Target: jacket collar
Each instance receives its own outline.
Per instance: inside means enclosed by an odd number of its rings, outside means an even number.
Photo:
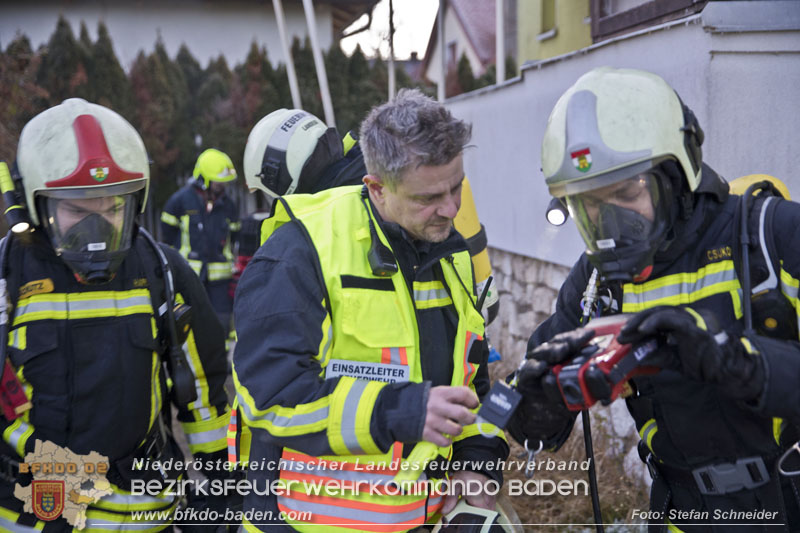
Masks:
[[[426,269],[438,261],[455,253],[467,250],[466,240],[452,227],[449,235],[444,241],[436,243],[422,240],[413,239],[406,230],[396,223],[383,220],[372,202],[368,199],[375,219],[389,241],[396,255],[401,254],[410,256],[420,271]]]

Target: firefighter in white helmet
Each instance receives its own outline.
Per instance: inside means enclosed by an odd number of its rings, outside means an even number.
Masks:
[[[494,508],[493,486],[499,489],[503,473],[492,467],[509,452],[502,433],[489,423],[481,426],[489,438],[482,436],[473,411],[488,390],[488,354],[468,246],[452,225],[461,204],[463,173],[462,151],[471,136],[470,127],[419,91],[401,90],[393,101],[373,109],[361,126],[361,141],[367,172],[362,169],[357,185],[335,187],[304,195],[302,170],[318,164],[313,153],[341,158],[342,141],[315,118],[303,112],[293,113],[267,135],[251,134],[245,154],[246,179],[256,188],[277,194],[272,216],[264,221],[265,240],[241,277],[234,307],[238,341],[234,357],[234,375],[241,418],[252,431],[249,462],[280,460],[280,471],[248,470],[248,480],[259,483],[293,479],[299,485],[323,479],[325,495],[302,489],[260,498],[246,497],[244,509],[272,509],[272,524],[243,523],[247,531],[270,531],[279,524],[278,511],[303,510],[308,514],[284,514],[286,523],[300,531],[380,530],[403,532],[436,521],[437,512],[447,514],[456,504],[458,491],[445,491],[447,473],[476,489],[463,497],[473,506]],[[419,456],[417,475],[424,474],[426,489],[398,494],[387,485],[402,471],[401,462]],[[292,157],[293,130],[310,132],[323,143],[307,143],[309,159],[300,166]],[[300,172],[298,182],[286,169]]]
[[[295,193],[314,193],[334,187],[360,184],[367,173],[357,132],[349,131],[342,140],[335,128],[328,128],[319,118],[305,111],[294,109],[279,109],[263,117],[250,132],[244,155],[244,167],[245,179],[250,190],[264,192],[268,198]],[[475,272],[478,294],[485,292],[482,308],[489,324],[493,321],[499,311],[499,293],[490,278],[492,271],[488,252],[486,232],[478,217],[469,181],[465,176],[461,199],[461,207],[454,221],[455,228],[467,241]],[[243,249],[251,256],[261,241],[253,236],[260,231],[260,222],[264,216],[255,216],[256,223],[244,221],[240,241],[252,243]]]
[[[10,301],[9,324],[2,324],[2,363],[6,364],[2,385],[3,438],[0,447],[0,530],[18,532],[92,530],[122,527],[141,528],[131,513],[144,510],[175,510],[180,498],[157,491],[132,493],[136,481],[163,485],[185,474],[173,462],[184,459],[172,436],[170,403],[174,406],[195,458],[224,459],[225,432],[229,409],[223,386],[226,374],[223,332],[194,273],[176,251],[157,244],[135,221],[145,204],[150,177],[147,152],[139,134],[124,118],[107,108],[78,99],[70,99],[35,116],[21,131],[14,172],[20,207],[27,209],[32,230],[24,236],[9,234],[0,245],[0,267],[6,292],[0,298]],[[24,464],[54,462],[70,465],[106,463],[96,470],[38,471]],[[169,511],[164,516],[139,518],[152,532],[168,528],[172,522]],[[141,466],[150,461],[169,461],[174,466],[162,470]],[[41,480],[53,481],[42,497]],[[0,182],[9,177],[0,163]]]
[[[697,532],[730,531],[733,523],[738,531],[761,531],[769,524],[788,524],[793,531],[799,528],[796,479],[778,475],[778,458],[797,438],[797,422],[800,417],[800,352],[796,326],[800,305],[796,295],[800,271],[796,229],[800,223],[800,206],[773,195],[728,196],[728,184],[703,161],[701,147],[705,135],[693,113],[662,78],[646,71],[602,67],[584,74],[558,100],[549,118],[542,143],[542,169],[551,195],[564,199],[587,247],[559,292],[555,313],[534,331],[517,381],[525,397],[509,427],[513,436],[530,447],[559,448],[569,434],[575,417],[552,384],[551,366],[573,359],[593,337],[592,322],[580,329],[582,315],[631,313],[617,340],[635,345],[655,338],[658,349],[643,361],[662,368],[657,374],[632,378],[626,403],[640,433],[639,453],[654,477],[651,492],[652,530]],[[789,307],[785,327],[763,328],[773,322],[757,320],[759,295],[754,292],[772,270],[773,307]],[[593,270],[599,273],[600,293],[611,295],[595,309],[580,308]],[[742,227],[747,225],[751,243],[764,242],[742,251]]]

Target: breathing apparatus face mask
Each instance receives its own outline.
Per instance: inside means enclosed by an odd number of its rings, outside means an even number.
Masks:
[[[75,273],[86,283],[104,283],[110,280],[124,259],[131,245],[135,218],[138,204],[134,194],[121,195],[92,198],[78,198],[47,196],[41,200],[42,218],[45,229],[56,252]]]
[[[639,281],[647,278],[650,272],[654,255],[663,241],[671,224],[672,188],[670,178],[657,166],[646,172],[609,183],[599,180],[598,187],[567,195],[565,199],[571,216],[574,220],[585,243],[589,260],[598,270],[604,279],[612,281]]]

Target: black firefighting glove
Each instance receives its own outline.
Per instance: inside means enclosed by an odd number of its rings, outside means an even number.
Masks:
[[[717,386],[725,395],[738,400],[751,401],[759,398],[765,385],[765,370],[762,356],[748,351],[740,340],[721,329],[713,313],[706,310],[697,311],[686,307],[660,306],[637,313],[625,326],[618,336],[618,342],[635,344],[645,339],[656,337],[661,347],[654,356],[662,361],[661,366],[666,366],[664,354],[671,355],[674,365],[686,376],[692,379]],[[645,362],[652,363],[649,355]]]
[[[582,328],[558,334],[550,340],[527,352],[525,361],[517,373],[517,388],[522,393],[523,398],[509,423],[508,429],[513,438],[523,445],[527,439],[529,448],[536,450],[539,440],[545,449],[554,450],[561,446],[568,436],[573,424],[576,414],[568,410],[562,398],[546,392],[542,382],[553,366],[573,359],[595,334],[592,330]]]

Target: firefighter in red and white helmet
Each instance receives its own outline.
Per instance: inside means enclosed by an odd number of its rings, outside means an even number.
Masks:
[[[226,373],[223,331],[195,274],[174,249],[156,244],[135,221],[145,204],[150,176],[145,144],[133,126],[113,110],[78,99],[70,99],[37,115],[22,129],[17,152],[15,178],[33,229],[24,239],[10,234],[0,246],[1,267],[10,307],[7,337],[1,339],[7,366],[2,385],[15,375],[25,395],[18,401],[3,394],[2,439],[0,443],[0,530],[18,532],[90,530],[136,526],[133,511],[175,509],[179,498],[156,491],[137,492],[132,488],[143,481],[163,486],[185,474],[173,461],[184,459],[172,436],[170,412],[172,403],[195,458],[224,459],[225,429],[229,410],[223,385]],[[38,471],[28,465],[39,462],[79,463],[89,456],[107,465],[88,478],[87,469]],[[168,515],[142,518],[151,532],[166,529],[173,520]],[[43,497],[39,491],[41,479],[56,482]],[[145,465],[171,460],[173,467],[164,469]]]

